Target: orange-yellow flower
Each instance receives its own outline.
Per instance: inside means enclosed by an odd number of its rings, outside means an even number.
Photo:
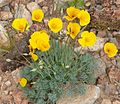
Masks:
[[[35,9],[34,11],[33,9],[32,16],[32,20],[34,21],[41,22],[44,17],[44,14],[42,10],[40,9]]]
[[[96,42],[96,35],[92,32],[84,31],[83,33],[82,31],[81,37],[78,41],[81,46],[84,47],[89,46],[93,46]]]
[[[19,85],[20,83],[21,87],[25,87],[27,83],[27,79],[26,78],[21,78],[19,81]]]
[[[53,31],[55,33],[59,32],[62,28],[63,27],[63,23],[61,19],[59,18],[52,18],[48,23],[48,25],[52,32]]]
[[[74,39],[80,31],[80,25],[78,23],[74,23],[70,22],[67,27],[67,34],[69,34],[72,39]]]
[[[41,31],[34,32],[31,36],[31,39],[29,39],[30,46],[31,46],[33,50],[36,49],[41,50],[43,52],[49,50],[50,46],[49,41],[49,37],[47,33],[45,33],[47,32],[43,30]]]
[[[29,24],[28,26],[28,21],[24,18],[18,18],[14,20],[12,24],[12,27],[15,29],[21,31],[19,32],[24,32],[27,28],[28,30]]]
[[[66,11],[68,15],[69,16],[65,16],[63,17],[69,21],[71,21],[75,19],[80,11],[80,10],[74,7],[69,7],[69,9],[68,7]]]
[[[30,52],[30,54],[33,60],[36,61],[38,60],[38,56],[32,52]]]
[[[113,43],[107,42],[104,46],[104,52],[109,56],[107,57],[111,57],[110,58],[115,56],[117,54],[118,50],[115,44]]]
[[[77,17],[78,17],[80,21],[80,25],[83,26],[84,26],[90,23],[90,13],[89,15],[88,11],[84,10],[82,10],[78,13]]]

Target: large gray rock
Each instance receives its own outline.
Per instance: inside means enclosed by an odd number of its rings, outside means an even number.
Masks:
[[[10,39],[6,31],[2,25],[0,23],[0,49],[4,49],[5,50],[10,48]]]
[[[77,94],[72,96],[66,96],[68,95],[63,96],[58,100],[56,104],[94,104],[94,102],[95,102],[98,97],[99,99],[100,93],[100,88],[95,86],[89,85],[88,84],[86,94],[85,95],[81,95]]]
[[[12,0],[0,0],[0,7],[2,7],[10,3]]]

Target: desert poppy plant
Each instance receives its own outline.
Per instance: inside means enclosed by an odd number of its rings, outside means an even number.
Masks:
[[[84,47],[89,46],[93,46],[96,42],[96,35],[92,32],[84,31],[83,33],[82,31],[81,37],[78,41],[81,46]]]
[[[21,32],[23,32],[30,27],[27,20],[24,18],[19,18],[15,19],[12,23],[12,27],[17,30]]]
[[[19,85],[20,83],[21,87],[25,87],[27,83],[27,79],[26,78],[21,78],[19,81]]]
[[[78,13],[77,18],[79,18],[80,22],[80,25],[83,26],[88,25],[90,22],[90,15],[87,10],[82,10]]]
[[[31,45],[32,49],[37,49],[42,51],[43,52],[49,50],[50,46],[49,41],[49,37],[47,33],[45,32],[47,31],[42,30],[44,31],[38,31],[34,32],[31,36],[31,39],[29,39],[30,47]]]
[[[30,54],[33,60],[36,61],[38,60],[38,56],[32,52],[30,52]]]
[[[74,23],[70,22],[67,27],[67,34],[69,34],[72,39],[74,39],[80,31],[80,25],[78,23]]]
[[[32,20],[34,21],[41,22],[44,17],[44,14],[42,10],[40,9],[35,9],[34,11],[33,9],[32,16]]]
[[[65,16],[63,17],[69,21],[71,21],[75,19],[80,11],[80,10],[74,7],[69,7],[69,9],[68,7],[66,11],[68,15],[69,16]]]
[[[48,25],[52,32],[53,31],[55,33],[59,32],[62,28],[63,27],[63,23],[61,19],[59,18],[52,18],[48,23]]]
[[[107,57],[111,57],[110,58],[115,56],[117,54],[118,50],[115,44],[110,42],[107,42],[104,46],[104,52],[109,56]]]

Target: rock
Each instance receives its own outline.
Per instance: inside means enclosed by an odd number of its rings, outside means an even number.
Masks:
[[[9,50],[11,43],[10,45],[10,40],[8,35],[6,31],[2,25],[0,23],[0,48],[5,50]]]
[[[15,12],[16,10],[15,17],[16,18],[26,18],[28,21],[30,25],[32,25],[32,21],[30,12],[25,8],[25,5],[21,4],[19,6],[17,5],[15,9],[16,9]]]
[[[98,67],[96,68],[98,68],[95,73],[96,78],[102,75],[105,75],[106,73],[106,65],[104,61],[100,58],[96,60],[97,62]]]
[[[5,20],[12,19],[13,18],[13,14],[11,12],[1,11],[0,14],[0,18],[1,20]]]
[[[106,36],[106,31],[99,31],[97,35],[98,37],[103,38]]]
[[[11,86],[11,82],[10,81],[6,81],[5,84],[6,86],[10,87]]]
[[[36,3],[40,3],[45,1],[44,0],[35,0]]]
[[[77,94],[72,96],[69,96],[65,95],[58,100],[56,104],[94,104],[94,102],[95,102],[98,97],[99,99],[100,93],[100,88],[95,86],[89,85],[88,87],[87,85],[87,90],[85,95],[81,95]]]
[[[114,104],[120,104],[120,102],[117,100],[112,103]]]
[[[95,45],[91,47],[88,47],[90,51],[94,52],[92,51],[98,51],[102,49],[103,49],[104,45],[106,40],[103,38],[97,38],[97,41]]]
[[[117,62],[116,66],[120,69],[120,57],[117,58]]]
[[[116,81],[120,81],[120,70],[114,67],[112,67],[109,69],[109,73],[108,73],[111,83],[114,83]]]
[[[27,4],[27,6],[28,10],[32,13],[33,10],[40,8],[38,4],[35,2],[31,2]]]
[[[116,20],[120,20],[120,7],[118,8],[116,9],[118,10],[114,10],[113,17],[116,18],[118,19]]]
[[[12,0],[0,0],[0,7],[2,7],[9,4]]]
[[[1,26],[4,27],[8,25],[9,24],[8,21],[0,21]]]
[[[48,12],[48,7],[47,6],[43,6],[42,9],[45,14]]]
[[[3,92],[5,94],[3,95],[8,95],[9,91],[7,91],[7,90]]]
[[[1,75],[0,78],[0,82],[1,84],[2,79]]]
[[[102,103],[100,104],[112,104],[110,100],[111,99],[103,99]]]
[[[12,71],[12,76],[15,82],[18,83],[19,78],[20,80],[20,75],[18,67],[16,70]]]

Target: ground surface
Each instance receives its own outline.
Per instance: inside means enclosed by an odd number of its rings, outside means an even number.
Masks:
[[[11,27],[11,21],[15,18],[16,10],[18,9],[19,5],[23,4],[25,7],[25,13],[29,13],[25,16],[29,19],[30,10],[28,8],[28,4],[35,1],[44,11],[46,15],[43,25],[37,24],[32,26],[34,32],[34,28],[41,29],[39,28],[44,28],[45,25],[46,27],[46,23],[49,18],[49,16],[53,16],[55,17],[60,16],[58,12],[55,10],[59,10],[58,5],[53,2],[53,0],[1,0],[6,2],[6,5],[2,6],[0,6],[0,24],[3,25],[7,32],[11,33],[12,35],[11,37],[15,36],[15,43],[16,45],[14,49],[13,49],[9,52],[5,53],[1,53],[0,60],[0,104],[28,104],[28,101],[24,98],[22,93],[17,86],[16,81],[17,83],[17,77],[19,77],[19,75],[13,75],[16,73],[13,71],[19,71],[21,67],[27,64],[26,57],[29,61],[29,56],[25,53],[28,53],[27,43],[26,41],[28,37],[24,37],[23,34],[19,33],[16,34]],[[86,7],[90,13],[92,18],[91,23],[87,28],[89,30],[95,32],[97,36],[101,38],[101,40],[108,40],[115,43],[120,51],[120,0],[84,0],[86,1],[85,6],[86,4]],[[98,63],[100,66],[98,70],[98,72],[96,72],[97,80],[96,85],[100,87],[101,91],[102,92],[100,98],[94,103],[97,104],[120,104],[120,53],[115,57],[110,59],[105,55],[102,49],[103,47],[91,53],[98,59]],[[61,5],[66,5],[63,1],[65,0],[60,0]],[[53,7],[56,5],[58,7]],[[99,44],[96,46],[99,47]],[[87,3],[89,4],[91,5],[87,5]],[[63,15],[62,13],[61,11],[61,15]]]

